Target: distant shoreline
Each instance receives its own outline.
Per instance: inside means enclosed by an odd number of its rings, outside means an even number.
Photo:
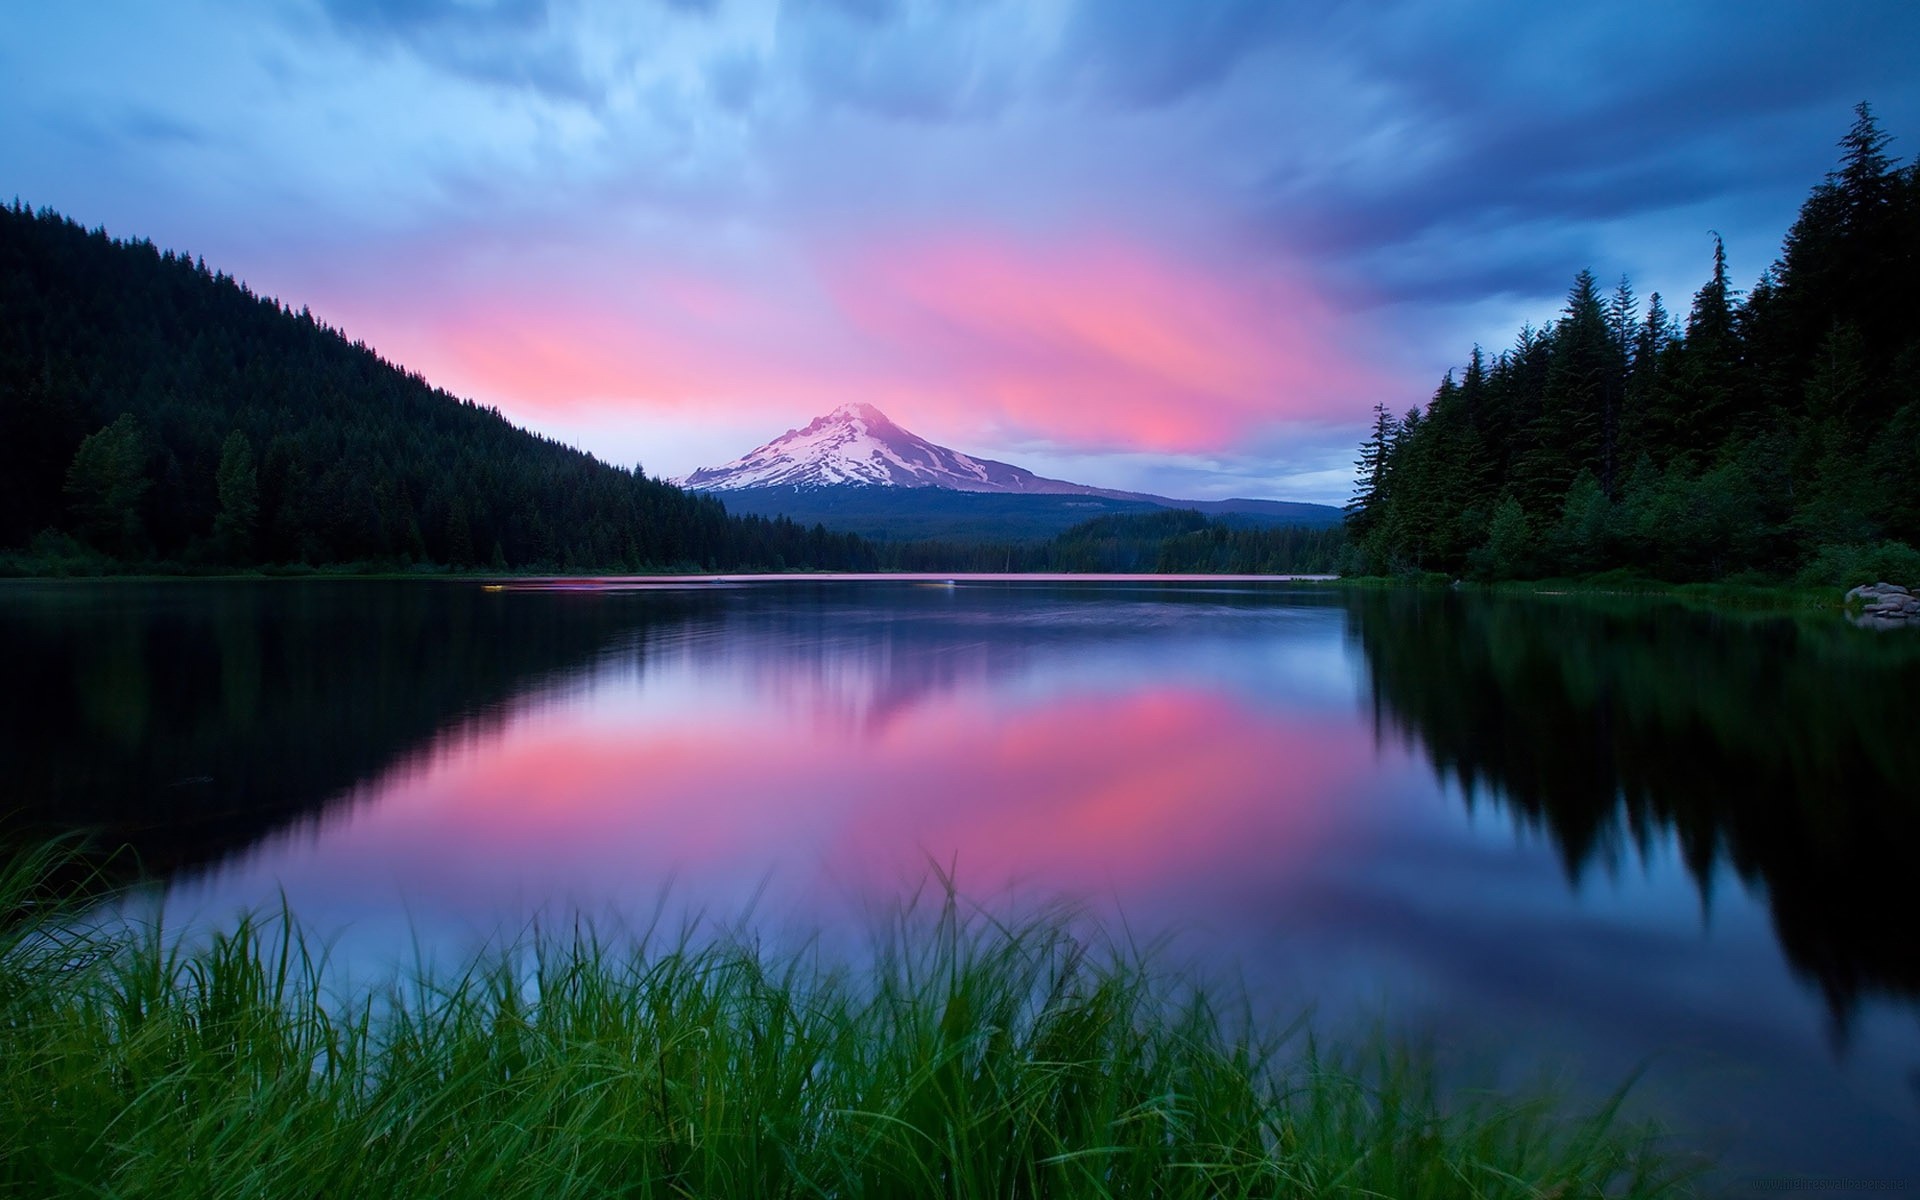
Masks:
[[[1664,599],[1720,609],[1841,612],[1847,608],[1843,589],[1781,582],[1714,581],[1678,583],[1610,573],[1584,578],[1490,581],[1458,580],[1435,574],[1416,576],[1347,576],[1311,573],[1259,574],[1064,572],[840,572],[825,571],[727,572],[522,573],[490,571],[355,569],[348,565],[205,574],[128,572],[81,575],[0,576],[0,585],[169,582],[227,583],[305,581],[419,582],[477,584],[499,591],[663,591],[792,583],[1047,584],[1113,583],[1160,584],[1287,584],[1356,591],[1468,591],[1482,596]]]
[[[1337,583],[1342,577],[1331,574],[1082,573],[1070,572],[852,572],[812,571],[764,572],[716,572],[530,573],[432,570],[416,572],[319,567],[306,570],[265,570],[206,574],[129,572],[108,574],[0,576],[0,584],[100,582],[239,582],[295,580],[337,580],[496,583],[507,589],[532,590],[542,585],[629,584],[640,586],[675,586],[794,582],[1155,582]]]

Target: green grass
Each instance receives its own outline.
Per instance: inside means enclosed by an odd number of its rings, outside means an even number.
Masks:
[[[186,951],[154,931],[114,923],[80,929],[58,906],[36,905],[42,858],[16,866],[0,893],[0,1192],[34,1196],[1292,1197],[1560,1197],[1672,1195],[1685,1188],[1650,1132],[1620,1122],[1616,1104],[1570,1118],[1550,1099],[1444,1094],[1420,1058],[1379,1040],[1353,1056],[1285,1045],[1251,1031],[1243,1008],[1182,987],[1127,950],[1073,935],[1057,916],[1011,925],[968,910],[948,890],[902,906],[858,967],[831,964],[819,950],[772,955],[746,942],[534,936],[447,973],[422,972],[382,987],[333,992],[325,958],[288,917],[242,922]]]

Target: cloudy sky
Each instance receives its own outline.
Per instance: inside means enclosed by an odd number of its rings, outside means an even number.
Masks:
[[[1920,4],[1905,3],[1523,4],[965,0],[177,0],[0,7],[0,194],[191,253],[338,326],[436,383],[613,460],[670,476],[723,461],[846,400],[868,400],[929,439],[1081,481],[1201,498],[1243,494],[1340,502],[1370,406],[1418,403],[1475,342],[1505,347],[1522,320],[1549,320],[1582,266],[1687,307],[1720,231],[1742,284],[1769,263],[1800,201],[1833,163],[1854,102],[1870,99],[1903,158],[1920,146]]]

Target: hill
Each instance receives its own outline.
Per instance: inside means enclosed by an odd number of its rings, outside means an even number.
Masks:
[[[1842,144],[1843,160],[1813,191],[1785,239],[1780,258],[1741,296],[1716,237],[1712,271],[1680,322],[1655,292],[1642,310],[1627,280],[1606,290],[1585,270],[1575,280],[1560,318],[1544,328],[1525,327],[1511,350],[1489,358],[1476,347],[1458,378],[1448,371],[1429,404],[1398,417],[1381,407],[1361,456],[1362,475],[1352,523],[1355,569],[1531,578],[1624,569],[1676,580],[1720,579],[1745,574],[1844,586],[1886,577],[1920,583],[1920,343],[1912,291],[1920,257],[1920,163],[1902,168],[1884,152],[1889,141],[1863,103]]]
[[[1280,574],[1334,573],[1346,551],[1345,529],[1338,524],[1312,528],[1295,525],[1237,527],[1191,510],[1157,508],[1142,512],[1107,513],[1070,527],[1045,541],[999,542],[971,539],[873,543],[880,561],[892,570],[923,571]]]
[[[733,517],[718,503],[516,427],[495,411],[454,397],[300,310],[254,294],[238,280],[146,241],[118,241],[47,210],[31,212],[17,202],[0,210],[0,550],[28,548],[27,562],[90,551],[97,561],[124,567],[348,563],[480,565],[538,569],[634,569],[656,566],[855,568],[871,564],[858,540],[755,516]]]
[[[934,487],[910,488],[848,485],[825,487],[774,487],[739,489],[722,493],[729,511],[790,518],[874,541],[950,540],[1027,541],[1050,538],[1084,522],[1103,516],[1162,513],[1175,510],[1207,512],[1233,528],[1292,526],[1323,528],[1341,524],[1341,510],[1321,505],[1272,501],[1187,502],[1086,493],[1006,493],[966,492]]]

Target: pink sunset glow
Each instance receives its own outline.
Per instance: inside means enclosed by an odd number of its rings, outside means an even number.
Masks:
[[[1223,452],[1263,424],[1328,418],[1369,383],[1365,371],[1343,363],[1332,313],[1310,290],[1284,277],[1201,269],[1138,241],[1098,239],[1033,246],[980,234],[962,234],[852,252],[834,266],[834,293],[857,328],[919,370],[917,397],[946,424],[984,423],[1071,448]]]
[[[320,879],[406,877],[416,898],[433,904],[499,892],[505,879],[528,879],[528,895],[566,894],[567,880],[623,880],[647,892],[674,878],[745,887],[774,869],[787,887],[885,898],[924,874],[929,862],[956,863],[969,888],[990,890],[1043,878],[1049,890],[1117,898],[1182,892],[1209,878],[1266,872],[1315,851],[1336,827],[1337,800],[1362,786],[1376,749],[1354,723],[1264,712],[1222,693],[1175,686],[1110,695],[1076,693],[1012,711],[989,691],[965,688],[894,711],[883,725],[831,731],[797,713],[721,708],[619,723],[570,706],[512,718],[487,741],[450,737],[433,757],[374,786],[380,800],[327,836],[305,871]]]
[[[289,5],[130,6],[106,23],[27,4],[4,14],[1,126],[10,194],[196,256],[362,340],[434,383],[604,458],[672,476],[719,464],[850,400],[877,405],[914,432],[959,450],[1093,483],[1202,499],[1237,495],[1344,503],[1372,405],[1422,405],[1446,370],[1553,313],[1580,268],[1682,299],[1706,278],[1705,228],[1716,227],[1745,279],[1771,259],[1849,104],[1871,95],[1893,129],[1912,124],[1916,93],[1899,6],[1878,6],[1875,37],[1809,8],[1761,15],[1735,32],[1715,13],[1679,5],[1616,23],[1538,19],[1517,44],[1509,11],[1406,8],[1387,22],[1364,6],[1090,4],[473,2],[319,0]]]
[[[1040,442],[1070,452],[1227,453],[1256,431],[1290,422],[1331,422],[1377,379],[1341,351],[1337,317],[1309,288],[1273,271],[1210,270],[1145,242],[1114,237],[1038,243],[973,230],[870,242],[822,244],[790,272],[714,263],[624,274],[607,268],[474,288],[441,305],[381,302],[354,315],[354,324],[386,330],[382,350],[450,386],[532,419],[562,420],[605,410],[667,418],[718,411],[759,421],[767,437],[854,397],[879,405],[908,427],[979,445]]]

